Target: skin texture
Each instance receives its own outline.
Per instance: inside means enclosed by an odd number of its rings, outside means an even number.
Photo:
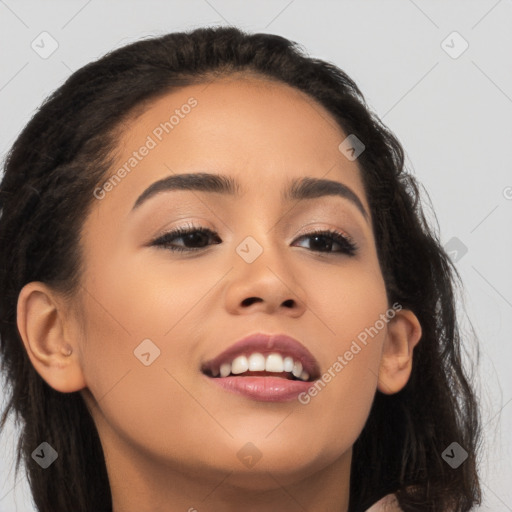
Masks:
[[[323,373],[349,348],[353,340],[389,309],[371,226],[351,201],[334,196],[282,203],[279,195],[291,178],[307,176],[336,180],[350,187],[370,212],[357,161],[349,161],[337,148],[346,136],[325,109],[304,94],[285,85],[252,78],[235,77],[183,88],[151,103],[141,115],[125,123],[112,175],[139,148],[155,128],[192,96],[199,102],[103,200],[95,200],[90,215],[85,219],[81,242],[86,266],[79,293],[69,301],[41,282],[28,283],[18,299],[18,328],[33,366],[47,383],[60,392],[81,392],[94,418],[105,454],[115,511],[229,511],[294,510],[343,511],[347,510],[352,446],[365,424],[376,388],[385,393],[398,392],[410,376],[413,349],[422,334],[416,315],[403,309],[307,404],[260,402],[222,390],[200,372],[201,363],[212,358],[242,337],[255,332],[285,333],[300,340],[316,358]],[[174,191],[157,194],[131,213],[136,198],[152,183],[174,173],[206,172],[229,175],[239,180],[242,192],[238,198],[196,191]],[[189,224],[214,230],[222,242],[186,254],[150,246],[150,242],[168,230]],[[316,229],[337,229],[351,236],[360,248],[354,257],[340,252],[336,244],[324,252],[314,251],[314,240],[303,236]],[[132,353],[143,339],[150,338],[161,354],[150,366],[144,366]],[[250,265],[235,250],[250,235],[264,250]],[[263,456],[253,467],[246,467],[236,455],[250,441]],[[172,243],[184,246],[182,237]]]

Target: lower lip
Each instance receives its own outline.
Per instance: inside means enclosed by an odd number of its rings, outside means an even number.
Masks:
[[[246,396],[254,400],[270,402],[282,402],[291,401],[297,398],[299,394],[306,392],[314,384],[311,382],[296,381],[277,377],[249,376],[245,377],[232,377],[216,378],[206,377],[211,381],[230,392]]]

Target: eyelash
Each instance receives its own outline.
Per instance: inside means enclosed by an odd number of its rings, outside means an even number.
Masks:
[[[172,240],[191,234],[198,233],[210,236],[217,236],[217,233],[207,228],[192,226],[181,227],[167,233],[153,241],[150,245],[161,247],[176,252],[194,252],[202,249],[205,247],[195,248],[186,248],[169,245]],[[354,256],[359,249],[357,245],[349,236],[334,230],[318,230],[300,236],[299,239],[317,236],[325,237],[340,245],[342,249],[337,252],[312,250],[323,254],[345,254],[349,256]]]

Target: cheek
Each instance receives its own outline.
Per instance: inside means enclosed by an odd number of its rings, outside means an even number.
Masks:
[[[385,329],[364,344],[355,337],[338,338],[336,348],[332,347],[332,351],[322,368],[323,372],[320,378],[309,388],[309,392],[299,396],[300,408],[297,418],[302,418],[309,431],[307,436],[308,442],[314,444],[320,459],[331,460],[350,449],[358,438],[367,420],[376,391],[378,370],[382,343],[385,333]]]
[[[308,292],[310,310],[315,313],[313,317],[318,341],[313,344],[324,365],[330,366],[338,355],[343,355],[346,351],[350,363],[372,365],[378,364],[382,342],[385,335],[386,325],[379,319],[388,310],[386,291],[384,281],[377,264],[356,263],[329,272],[324,275],[318,274],[304,285]],[[361,350],[351,344],[356,341],[361,345]]]
[[[124,258],[120,255],[96,266],[91,265],[89,273],[89,285],[100,306],[104,308],[112,320],[121,326],[134,340],[154,337],[159,338],[168,334],[191,312],[197,302],[206,295],[209,289],[217,283],[226,272],[225,265],[216,265],[213,269],[211,264],[195,265],[191,262],[170,262],[163,253],[160,257],[149,258],[142,255],[133,255]]]
[[[83,347],[83,369],[88,387],[101,413],[95,416],[97,424],[108,423],[108,428],[102,428],[102,434],[114,444],[118,442],[115,438],[119,437],[129,444],[154,453],[180,459],[188,457],[180,447],[194,445],[205,453],[211,440],[205,434],[204,421],[196,421],[202,412],[187,390],[190,386],[186,379],[187,363],[179,364],[188,359],[186,343],[186,335],[179,339],[171,332],[166,338],[159,334],[162,328],[152,329],[150,316],[145,317],[148,327],[140,331],[126,331],[106,312],[93,301],[87,301],[88,320],[86,338]],[[144,350],[137,349],[145,338],[146,344]],[[134,309],[133,314],[142,315],[141,309]],[[170,329],[174,322],[169,322],[165,328]],[[149,365],[143,363],[149,359]],[[133,329],[134,322],[129,326]]]
[[[205,271],[205,277],[194,275],[204,286],[191,286],[191,276],[175,271],[165,279],[170,266],[127,268],[118,261],[116,265],[107,264],[91,270],[89,275],[94,277],[84,283],[88,293],[84,294],[83,309],[86,322],[82,347],[83,369],[87,385],[102,413],[96,418],[101,422],[103,416],[116,434],[138,445],[179,458],[181,443],[191,439],[206,452],[211,441],[205,433],[204,423],[196,418],[207,419],[197,402],[190,397],[190,369],[198,366],[193,354],[191,334],[198,331],[197,319],[190,314],[194,305],[218,279]]]
[[[323,287],[324,293],[316,295],[317,303],[311,306],[312,310],[322,312],[318,315],[322,322],[316,322],[318,339],[323,341],[315,345],[323,374],[308,393],[298,398],[305,412],[305,418],[309,414],[314,418],[323,418],[315,426],[315,437],[330,436],[334,444],[339,444],[340,451],[354,443],[359,435],[368,416],[376,389],[382,347],[387,331],[387,323],[381,319],[388,309],[385,285],[379,270],[375,267],[361,268],[357,271],[333,273]],[[334,435],[336,431],[345,435]],[[317,286],[322,283],[317,280]]]

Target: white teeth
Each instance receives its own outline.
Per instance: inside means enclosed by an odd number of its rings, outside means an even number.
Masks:
[[[266,362],[265,357],[260,353],[254,353],[250,356],[249,361],[249,370],[252,371],[263,371],[265,370]]]
[[[220,367],[220,376],[223,377],[227,377],[231,372],[231,364],[229,363],[223,363]]]
[[[230,363],[225,363],[221,364],[220,369],[216,368],[212,368],[212,377],[228,377],[230,374],[235,375],[239,375],[249,371],[264,371],[276,373],[283,372],[292,373],[295,378],[305,381],[309,381],[310,375],[304,370],[300,361],[294,361],[293,357],[289,356],[284,357],[278,353],[272,353],[266,356],[260,353],[254,353],[249,356],[243,355],[238,356]]]
[[[265,370],[269,372],[283,372],[284,368],[283,359],[281,355],[277,353],[272,354],[268,355],[266,361]]]
[[[231,373],[236,374],[240,374],[245,372],[248,370],[249,366],[247,357],[243,355],[237,357],[232,361],[231,366]]]
[[[292,372],[293,368],[293,364],[294,362],[292,357],[288,356],[286,356],[283,361],[284,371],[287,372]]]
[[[296,378],[300,378],[303,370],[302,364],[300,362],[296,361],[295,361],[293,366],[292,373]]]

